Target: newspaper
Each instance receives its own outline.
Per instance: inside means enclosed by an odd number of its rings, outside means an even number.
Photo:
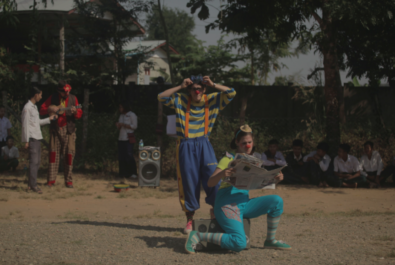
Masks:
[[[243,190],[266,189],[275,189],[275,185],[278,182],[275,178],[285,166],[283,167],[268,171],[262,167],[262,161],[255,157],[249,155],[243,154],[236,154],[234,160],[229,163],[228,168],[235,168],[236,172],[231,178],[227,178],[225,181],[231,184],[237,188]]]

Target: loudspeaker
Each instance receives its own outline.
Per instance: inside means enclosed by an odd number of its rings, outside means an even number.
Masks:
[[[214,219],[213,220],[207,219],[202,219],[198,220],[193,220],[193,231],[195,231],[205,233],[225,233],[225,232],[220,226],[218,222]],[[222,248],[218,245],[212,243],[206,242],[200,242],[203,248],[202,251],[226,251],[228,250]],[[247,244],[246,249],[250,249],[250,219],[243,219],[244,230],[245,232]]]
[[[159,186],[160,182],[161,169],[160,162],[161,158],[160,147],[144,146],[146,147],[139,147],[139,186],[151,186],[155,187]]]

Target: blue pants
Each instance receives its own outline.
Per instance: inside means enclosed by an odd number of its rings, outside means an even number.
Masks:
[[[234,187],[232,187],[218,190],[217,198],[215,203],[214,212],[217,220],[221,227],[225,232],[222,237],[221,242],[221,247],[235,251],[239,251],[244,250],[247,244],[243,223],[243,218],[255,218],[265,214],[267,214],[272,217],[279,217],[283,212],[283,201],[281,197],[277,195],[270,195],[249,199],[248,191],[244,191],[237,193],[233,193]]]
[[[184,139],[177,141],[177,173],[180,203],[184,212],[189,212],[194,211],[200,208],[200,187],[202,185],[206,193],[206,204],[214,205],[216,194],[218,190],[219,184],[217,186],[210,188],[207,185],[208,180],[216,168],[217,162],[214,151],[207,137],[203,136],[203,137],[188,139]]]

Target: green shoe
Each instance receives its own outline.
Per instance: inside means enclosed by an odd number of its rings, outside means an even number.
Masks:
[[[292,250],[291,246],[290,246],[284,242],[280,240],[279,241],[275,241],[275,243],[270,242],[266,240],[264,243],[264,247],[265,249],[269,249],[286,250]]]
[[[196,246],[199,243],[196,238],[198,237],[194,235],[198,232],[196,231],[190,231],[187,236],[187,239],[185,245],[185,249],[188,254],[195,254]]]

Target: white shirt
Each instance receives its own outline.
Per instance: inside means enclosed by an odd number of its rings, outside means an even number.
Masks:
[[[360,163],[356,157],[351,155],[348,155],[347,160],[345,161],[338,156],[335,157],[334,162],[334,172],[343,173],[352,173],[359,172],[361,169]]]
[[[5,154],[9,159],[15,158],[19,158],[19,152],[17,148],[18,147],[12,146],[10,150],[8,147],[9,146],[4,146],[3,148],[2,146],[1,155],[2,159],[3,158]]]
[[[319,163],[319,165],[322,171],[326,172],[330,164],[331,160],[332,159],[328,156],[330,155],[325,154],[325,155],[321,160]],[[303,161],[306,162],[309,157],[311,157],[315,156],[317,152],[315,151],[314,151],[309,154],[305,156],[304,155]]]
[[[8,134],[7,130],[11,128],[12,128],[12,126],[8,118],[4,117],[2,118],[0,118],[0,141],[6,141]]]
[[[369,160],[368,156],[366,154],[361,157],[361,161],[360,166],[361,164],[361,169],[367,172],[372,172],[377,171],[377,175],[380,175],[384,167],[382,159],[378,151],[374,151],[373,150],[371,159]]]
[[[283,166],[287,165],[286,161],[282,153],[283,152],[277,151],[274,158],[276,161],[275,163],[271,161],[269,161],[265,153],[263,153],[261,154],[261,158],[263,161],[263,165],[266,166],[272,166],[274,165]]]
[[[125,114],[121,114],[119,118],[119,123],[124,123],[122,124],[130,125],[132,129],[121,127],[118,140],[121,141],[127,141],[128,139],[127,133],[132,133],[137,129],[138,125],[137,117],[136,114],[130,111]]]
[[[39,140],[43,139],[40,126],[42,126],[50,123],[50,119],[48,118],[44,119],[40,119],[38,110],[36,105],[34,104],[29,100],[28,101],[25,105],[22,111],[22,130],[21,141],[24,143],[29,142],[29,138],[33,138],[34,139]]]

